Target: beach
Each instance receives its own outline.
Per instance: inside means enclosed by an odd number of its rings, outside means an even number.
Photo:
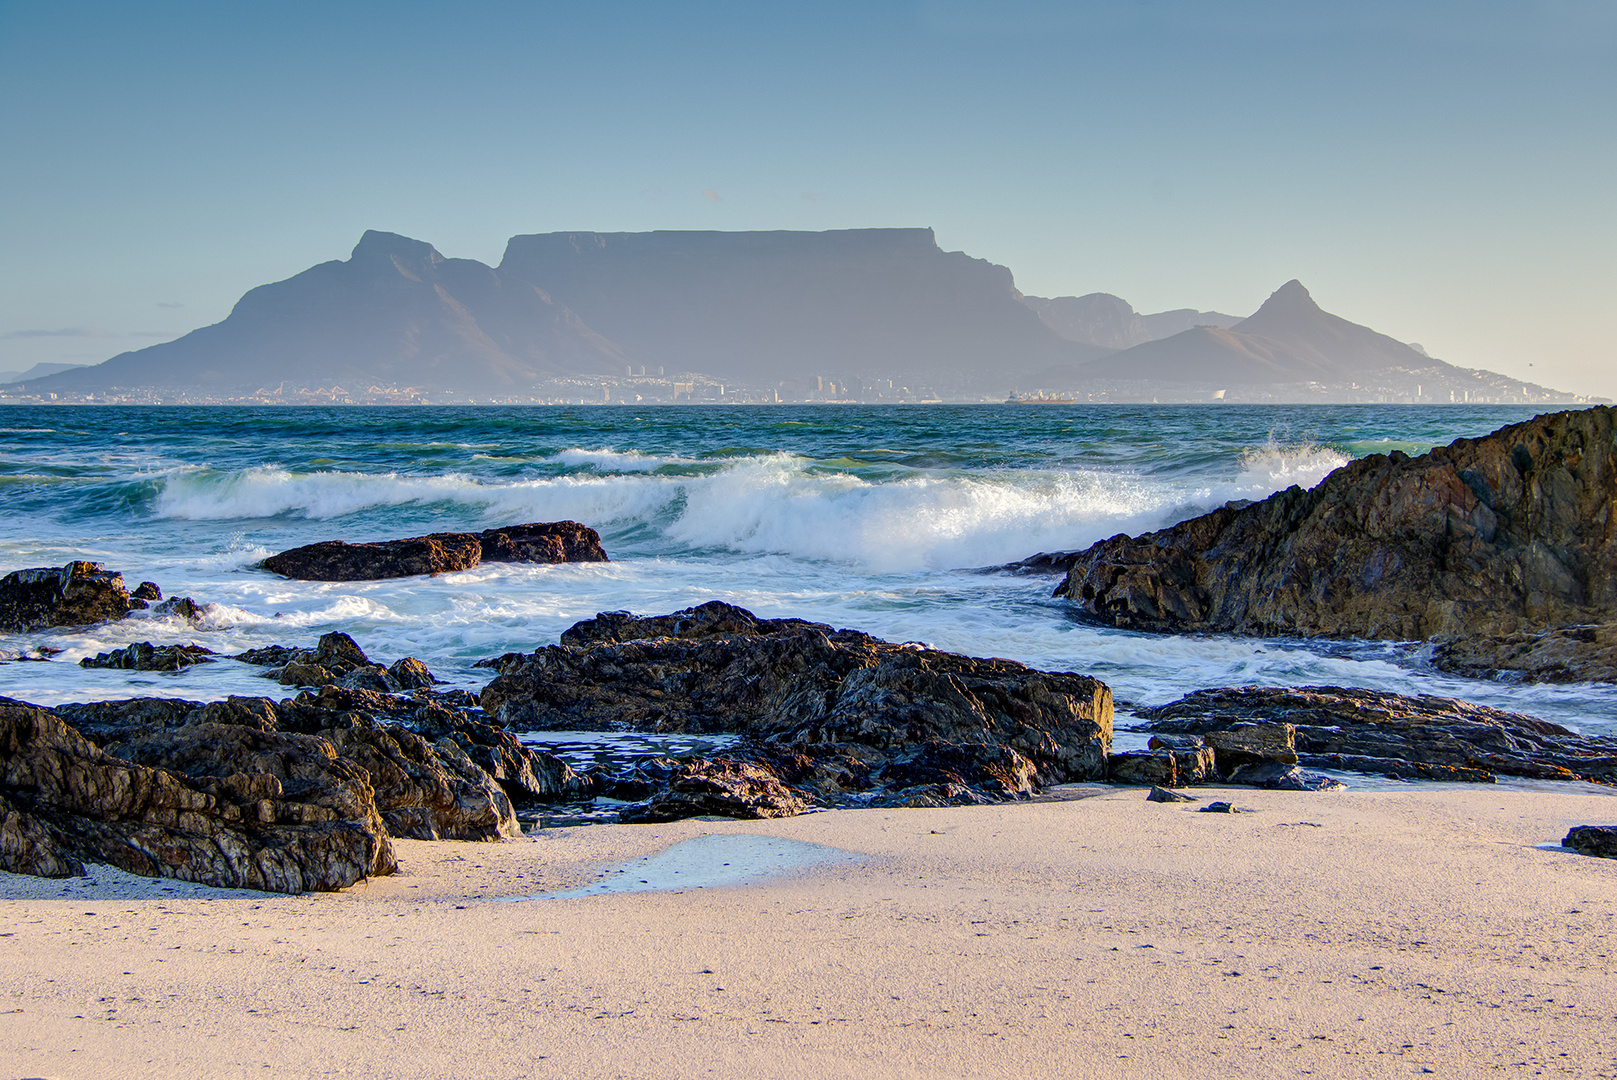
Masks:
[[[790,1077],[1617,1075],[1616,862],[1577,856],[1557,847],[1569,826],[1617,819],[1613,798],[1580,786],[1551,791],[1429,784],[1397,791],[1309,793],[1204,788],[1197,804],[1148,804],[1144,789],[1086,787],[1070,800],[931,810],[845,810],[770,821],[710,821],[556,829],[497,844],[396,841],[402,872],[335,893],[288,896],[213,890],[92,868],[89,879],[0,881],[0,976],[10,1011],[0,1015],[0,1071],[13,1076]],[[634,878],[642,860],[685,840],[752,836],[836,848],[795,871],[731,886],[512,900]],[[1227,799],[1251,813],[1196,813],[1211,799]]]

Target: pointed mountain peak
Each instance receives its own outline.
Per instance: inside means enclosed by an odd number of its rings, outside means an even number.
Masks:
[[[393,233],[367,229],[353,250],[351,259],[388,258],[401,258],[408,261],[434,264],[443,261],[443,256],[429,243]]]
[[[1292,279],[1276,290],[1262,306],[1256,314],[1305,311],[1320,311],[1319,307],[1313,300],[1308,290],[1296,279]]]

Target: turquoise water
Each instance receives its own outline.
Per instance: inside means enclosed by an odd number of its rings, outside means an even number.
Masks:
[[[1398,449],[1412,454],[1531,416],[1530,408],[1368,406],[1095,406],[408,408],[0,408],[0,572],[87,557],[208,605],[200,625],[148,616],[100,627],[0,638],[0,657],[59,647],[52,663],[0,662],[0,694],[46,703],[159,694],[206,699],[267,690],[252,668],[225,662],[174,675],[80,670],[77,658],[136,641],[193,641],[223,653],[272,643],[305,644],[332,628],[350,632],[375,659],[415,655],[453,684],[478,689],[488,678],[476,659],[553,642],[568,625],[606,609],[658,614],[713,599],[951,649],[1097,675],[1126,703],[1163,703],[1193,688],[1245,684],[1334,683],[1466,697],[1591,729],[1617,728],[1617,697],[1608,687],[1517,687],[1434,675],[1415,651],[1394,646],[1145,636],[1087,626],[1049,594],[1054,580],[979,571],[1042,551],[1075,549],[1115,533],[1154,529],[1238,498],[1260,498],[1294,483],[1309,486],[1357,455]],[[491,565],[441,577],[364,583],[296,583],[253,568],[266,554],[319,539],[371,540],[567,517],[598,529],[613,563],[551,567]]]

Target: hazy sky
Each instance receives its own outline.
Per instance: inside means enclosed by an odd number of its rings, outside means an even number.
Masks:
[[[0,0],[0,370],[47,360],[94,362],[222,319],[244,290],[348,253],[366,227],[427,239],[447,255],[497,262],[510,234],[559,230],[746,229],[933,226],[941,245],[1009,266],[1023,292],[1050,296],[1112,291],[1144,311],[1190,306],[1246,315],[1288,278],[1300,278],[1326,308],[1465,366],[1485,367],[1573,391],[1617,397],[1617,4],[1609,0],[1359,0],[1121,0],[1111,3],[542,3],[123,3]]]

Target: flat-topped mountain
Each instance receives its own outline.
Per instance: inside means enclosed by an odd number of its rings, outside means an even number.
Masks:
[[[172,341],[117,356],[99,365],[30,376],[6,386],[7,394],[111,399],[402,400],[442,399],[719,401],[999,399],[1011,390],[1073,390],[1088,400],[1457,400],[1534,402],[1578,399],[1497,375],[1456,368],[1375,331],[1322,311],[1299,282],[1288,282],[1248,319],[1186,308],[1144,316],[1109,293],[1048,299],[1021,295],[1008,268],[938,247],[931,229],[866,229],[819,232],[548,233],[512,237],[498,267],[443,256],[431,244],[392,233],[367,231],[346,260],[328,262],[244,294],[226,319]]]
[[[1023,370],[1099,354],[1062,339],[1021,302],[1008,268],[938,247],[931,229],[865,229],[818,232],[747,232],[553,233],[512,237],[499,272],[535,283],[597,331],[619,344],[634,361],[731,379],[772,382],[828,374],[843,379],[895,378],[925,380],[953,388],[984,386],[999,390],[1006,369]]]

